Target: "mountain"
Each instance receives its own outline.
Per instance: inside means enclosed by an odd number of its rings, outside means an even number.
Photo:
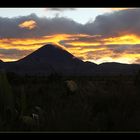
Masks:
[[[38,74],[46,74],[48,75],[53,73],[57,73],[65,75],[80,75],[87,74],[91,71],[93,71],[93,70],[90,66],[89,71],[88,73],[87,70],[88,66],[89,68],[89,64],[84,62],[81,60],[77,58],[67,51],[61,47],[56,45],[48,44],[47,44],[25,57],[15,62],[9,62],[5,63],[4,68],[8,71],[16,72],[19,73]],[[92,63],[93,66],[97,65]]]
[[[108,62],[110,63],[103,63],[99,65],[99,70],[101,75],[116,75],[121,74],[126,75],[131,74],[129,75],[137,73],[140,69],[140,65],[136,64],[127,64],[112,62]]]
[[[51,44],[47,44],[25,57],[17,61],[13,62],[0,62],[0,69],[5,69],[6,71],[15,72],[21,74],[41,74],[49,75],[54,73],[58,73],[64,75],[69,75],[78,76],[83,75],[81,76],[101,75],[107,75],[126,74],[133,74],[139,71],[140,67],[140,65],[132,64],[111,63],[105,63],[98,65],[91,62],[85,62],[79,59],[61,47],[56,45]]]
[[[61,47],[56,45],[48,44],[47,44],[37,50],[24,58],[18,61],[17,60],[17,64],[25,67],[29,69],[33,72],[34,71],[46,73],[46,72],[50,74],[51,73],[59,73],[64,75],[79,74],[80,74],[85,71],[85,63],[81,60],[77,58],[67,51]],[[24,71],[26,70],[23,67]],[[83,71],[80,70],[83,69]]]

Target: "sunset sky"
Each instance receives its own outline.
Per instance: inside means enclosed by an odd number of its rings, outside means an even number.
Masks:
[[[0,8],[0,59],[4,61],[14,61],[22,58],[44,45],[48,43],[54,43],[59,45],[63,47],[71,53],[77,57],[85,61],[91,61],[98,64],[105,62],[135,63],[140,63],[140,8]]]

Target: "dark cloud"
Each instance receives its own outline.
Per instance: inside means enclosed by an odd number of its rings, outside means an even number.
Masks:
[[[107,45],[108,50],[112,51],[114,53],[119,54],[117,53],[123,54],[121,53],[132,54],[140,54],[140,44],[132,45],[126,44],[128,45]]]
[[[111,55],[109,51],[107,50],[97,50],[93,51],[91,50],[84,53],[86,59],[91,59],[95,60],[102,59],[104,56]]]
[[[6,38],[7,37],[16,37],[14,38],[20,37],[18,38],[38,37],[46,35],[54,34],[58,33],[77,34],[82,33],[80,34],[97,35],[101,35],[103,36],[89,37],[84,37],[79,39],[82,41],[87,41],[85,40],[92,41],[97,40],[97,39],[109,36],[110,37],[117,36],[129,33],[134,33],[132,34],[140,35],[140,17],[139,19],[140,12],[140,8],[135,8],[137,9],[131,9],[118,11],[111,13],[100,15],[96,17],[95,21],[88,23],[84,25],[77,22],[71,19],[63,17],[57,17],[51,18],[43,17],[39,17],[34,14],[33,14],[26,16],[21,16],[13,18],[8,18],[0,17],[0,37]],[[29,30],[24,28],[20,28],[18,25],[27,20],[34,20],[36,23],[37,27],[31,30]],[[59,10],[62,8],[49,8],[52,9]],[[68,9],[74,9],[72,8],[64,8],[65,10]]]
[[[93,35],[93,36],[83,36],[83,37],[82,36],[77,36],[77,37],[75,37],[75,38],[74,37],[69,38],[69,40],[61,41],[62,44],[64,44],[64,45],[68,43],[71,43],[71,42],[85,42],[85,43],[96,43],[97,41],[98,43],[105,43],[102,41],[102,37],[101,36],[95,36]],[[74,39],[73,39],[74,38]]]
[[[102,59],[107,56],[108,57],[112,58],[114,59],[119,58],[126,54],[140,54],[140,44],[136,44],[138,45],[115,45],[99,46],[90,46],[84,47],[88,50],[84,52],[79,52],[80,55],[84,55],[85,57],[85,59],[92,59],[96,61],[97,60]],[[139,57],[136,62],[136,63],[140,62],[140,61]],[[135,58],[135,55],[133,59],[136,59],[137,55]],[[100,48],[103,48],[103,50],[98,49]],[[92,49],[93,47],[93,51]]]
[[[70,10],[76,10],[76,8],[46,8],[46,10],[57,11],[61,12],[64,11],[70,11],[68,10],[72,11]]]
[[[27,55],[33,51],[31,50],[25,50],[11,49],[0,49],[0,56],[3,60],[4,58],[9,59],[14,59],[12,58],[17,59],[18,59],[23,57]]]
[[[61,17],[49,18],[43,17],[39,17],[34,14],[32,14],[28,16],[24,16],[13,18],[6,18],[0,17],[0,37],[3,38],[24,38],[35,37],[39,37],[41,36],[54,34],[61,33],[67,33],[71,34],[82,33],[82,24],[77,23],[74,21],[70,19]],[[33,20],[36,22],[37,26],[37,27],[31,30],[26,29],[24,28],[20,28],[19,25],[20,24],[25,21],[29,21],[27,20]]]
[[[109,50],[115,53],[123,53],[131,49],[132,47],[132,45],[107,45],[108,50]]]
[[[86,30],[88,34],[99,34],[107,36],[115,36],[130,33],[132,33],[140,35],[140,17],[139,19],[140,13],[140,9],[138,8],[134,9],[131,9],[118,11],[111,13],[100,15],[96,17],[95,21],[91,23],[88,23],[84,26],[86,26],[87,30]]]

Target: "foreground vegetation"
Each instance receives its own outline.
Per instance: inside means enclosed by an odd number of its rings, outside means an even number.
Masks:
[[[51,75],[47,77],[43,76],[21,76],[11,73],[0,72],[0,131],[56,131],[140,131],[140,74],[133,76],[111,76],[77,77],[63,77],[59,75]]]

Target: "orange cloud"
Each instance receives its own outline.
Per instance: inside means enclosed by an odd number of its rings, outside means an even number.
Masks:
[[[116,45],[114,44],[120,45],[124,45],[128,44],[131,45],[140,44],[140,37],[133,34],[126,34],[128,35],[124,35],[117,37],[111,37],[105,38],[101,38],[91,41],[91,38],[88,43],[88,37],[87,39],[86,37],[87,40],[83,41],[78,41],[74,40],[67,43],[65,44],[67,45],[78,46],[82,46],[80,47],[85,46],[93,46],[108,45]]]
[[[67,45],[78,46],[97,46],[102,44],[99,42],[94,43],[82,42],[69,42],[71,43],[67,43]]]
[[[110,44],[140,44],[140,37],[133,34],[127,34],[129,35],[124,35],[117,37],[112,37],[114,38],[110,37],[112,38],[106,38],[101,41],[104,41],[104,43],[109,45]]]
[[[81,34],[54,34],[56,35],[44,36],[36,38],[22,38],[24,39],[20,38],[6,38],[0,39],[0,44],[1,48],[9,49],[10,48],[17,48],[21,50],[23,49],[25,50],[32,49],[36,49],[40,47],[40,46],[45,44],[48,43],[54,43],[58,44],[60,41],[75,40],[76,38],[85,36],[87,35]]]
[[[0,43],[1,49],[17,49],[21,51],[26,51],[26,52],[27,53],[22,53],[22,55],[18,55],[16,54],[12,56],[14,57],[8,57],[0,52],[0,57],[3,61],[16,60],[20,59],[25,56],[32,52],[28,51],[26,50],[30,50],[34,51],[40,47],[48,43],[55,43],[62,46],[63,48],[65,45],[65,49],[74,55],[78,57],[83,59],[85,61],[91,61],[96,63],[109,62],[131,63],[132,63],[136,61],[136,59],[140,58],[140,51],[136,48],[139,48],[139,45],[135,46],[134,50],[132,45],[140,44],[140,37],[133,34],[128,34],[117,37],[113,37],[105,38],[101,37],[94,39],[94,36],[93,39],[93,43],[92,40],[92,36],[84,34],[54,34],[54,35],[38,37],[39,38],[16,38],[18,39],[12,38],[6,38],[0,39]],[[128,46],[131,45],[132,47],[125,47]],[[124,51],[122,50],[127,49]],[[82,39],[85,38],[85,40]],[[88,41],[89,38],[89,43]],[[112,47],[109,46],[114,46]]]
[[[34,51],[44,45],[48,43],[53,43],[59,45],[63,48],[64,48],[68,51],[69,51],[68,49],[63,46],[63,45],[58,42],[62,41],[71,40],[77,39],[76,38],[81,36],[82,37],[87,35],[79,34],[72,34],[74,35],[68,34],[55,34],[57,35],[44,36],[37,38],[15,38],[17,39],[13,38],[6,38],[0,39],[0,43],[1,49],[17,49],[21,51],[26,50],[31,50]],[[31,52],[29,51],[29,53],[25,53],[25,55],[17,56],[16,54],[16,58],[14,55],[14,58],[6,58],[6,56],[2,55],[0,55],[0,59],[4,60],[2,61],[7,61],[11,60],[12,61],[20,59],[23,57],[24,57],[30,53]]]
[[[74,40],[69,43],[65,43],[74,47],[69,48],[70,52],[71,52],[80,58],[84,58],[85,61],[91,61],[98,64],[105,62],[111,62],[130,63],[134,63],[139,57],[140,59],[140,51],[138,51],[138,48],[140,48],[140,46],[138,46],[139,43],[140,45],[140,37],[133,34],[126,34],[128,35],[123,35],[118,37],[100,38],[98,40],[91,42],[91,39],[89,43],[87,38],[87,41],[85,42],[81,41],[78,42]],[[116,45],[110,49],[109,46],[112,45]],[[133,49],[133,45],[137,45],[134,49]],[[132,46],[132,47],[129,48],[128,46]],[[89,53],[90,51],[90,55]]]
[[[34,29],[37,25],[35,21],[33,20],[29,20],[27,21],[22,22],[24,23],[19,24],[19,27],[29,29],[29,30]]]
[[[132,9],[134,8],[109,8],[113,11],[118,11],[123,10]]]

